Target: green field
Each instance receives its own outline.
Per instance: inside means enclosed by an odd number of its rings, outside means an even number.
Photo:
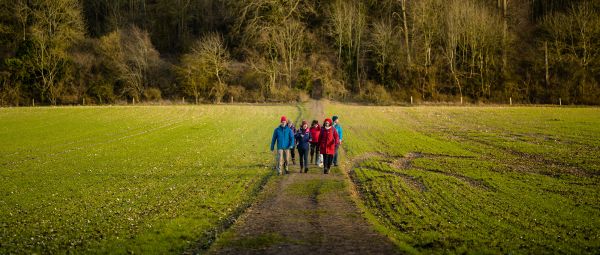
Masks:
[[[304,114],[303,106],[256,106],[216,105],[212,106],[179,106],[0,108],[0,254],[25,253],[106,253],[179,254],[208,245],[220,228],[228,225],[255,197],[257,191],[270,178],[273,156],[268,150],[272,132],[282,114],[295,120]],[[411,253],[532,253],[597,254],[600,249],[600,108],[500,107],[380,107],[325,104],[325,113],[339,115],[344,128],[344,168],[349,171],[361,199],[359,203],[371,223],[388,236],[402,249]]]
[[[214,239],[215,229],[227,224],[254,196],[255,191],[271,174],[272,155],[267,151],[272,132],[282,113],[294,118],[299,114],[295,106],[200,106],[142,107],[85,107],[0,109],[0,231],[0,254],[73,252],[80,253],[180,253]]]
[[[409,252],[438,253],[534,253],[597,254],[600,249],[600,108],[495,107],[419,107],[413,108],[330,105],[326,111],[340,115],[345,127],[345,147],[348,158],[354,159],[348,167],[371,220],[383,232],[392,237],[400,247]]]

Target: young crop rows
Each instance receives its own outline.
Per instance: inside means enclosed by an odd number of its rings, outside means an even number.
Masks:
[[[0,233],[0,253],[51,253],[71,251],[79,253],[178,253],[208,245],[219,229],[228,224],[251,200],[258,189],[271,175],[270,169],[272,157],[268,152],[268,144],[272,130],[280,114],[297,115],[297,110],[292,106],[191,106],[141,107],[88,107],[0,109]]]
[[[438,107],[404,108],[331,105],[327,110],[339,114],[346,127],[345,148],[348,158],[352,160],[348,169],[372,222],[393,238],[402,249],[411,252],[440,253],[559,253],[576,254],[597,253],[600,247],[600,111],[596,108],[490,108]]]
[[[273,130],[282,114],[298,122],[306,109],[302,106],[254,106],[215,105],[209,106],[62,107],[44,108],[0,108],[0,254],[27,253],[141,253],[145,254],[188,253],[203,250],[256,198],[256,194],[272,175],[273,157],[268,148]],[[600,248],[600,111],[596,108],[502,107],[381,107],[357,106],[329,103],[324,110],[327,116],[338,115],[344,128],[340,173],[347,169],[351,181],[331,190],[354,189],[357,193],[359,206],[369,221],[402,250],[409,253],[542,253],[595,254]],[[293,189],[297,193],[313,190],[318,183],[306,182]]]

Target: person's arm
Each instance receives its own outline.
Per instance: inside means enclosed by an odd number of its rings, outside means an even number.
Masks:
[[[318,144],[320,147],[321,145],[325,139],[324,138],[324,133],[322,129],[319,135],[319,139]]]
[[[295,144],[295,142],[294,135],[293,135],[291,130],[290,130],[289,134],[290,132],[289,136],[291,140],[291,144],[290,142],[291,145],[289,149],[293,149],[293,148]]]
[[[270,146],[270,150],[273,151],[274,151],[274,146],[275,142],[277,139],[277,130],[274,130],[271,143]]]
[[[340,124],[339,128],[340,127],[338,134],[339,136],[339,140],[341,144],[343,137],[343,128]]]

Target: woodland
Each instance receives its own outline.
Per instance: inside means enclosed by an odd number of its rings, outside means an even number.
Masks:
[[[288,102],[305,100],[310,97],[323,97],[334,100],[378,104],[442,102],[465,103],[499,103],[600,105],[600,0],[387,0],[378,1],[324,0],[238,0],[0,0],[0,106],[48,105],[115,104],[146,102],[220,103],[225,102]]]

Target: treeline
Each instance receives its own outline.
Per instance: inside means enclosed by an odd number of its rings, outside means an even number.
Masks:
[[[557,103],[570,104],[600,104],[600,1],[570,0],[370,0],[362,1],[340,0],[242,0],[238,1],[210,0],[0,0],[0,105],[63,104],[101,104],[137,101],[180,100],[185,97],[188,102],[237,102],[292,101],[320,95],[333,99],[386,104],[396,102],[418,101],[475,102]]]

